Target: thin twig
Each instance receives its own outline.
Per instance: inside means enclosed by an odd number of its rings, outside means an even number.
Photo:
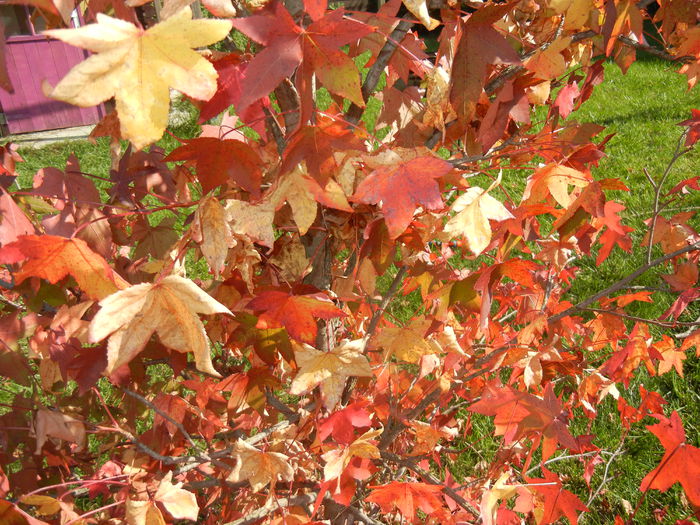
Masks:
[[[612,463],[615,459],[622,451],[625,441],[625,436],[623,436],[619,445],[613,453],[607,462],[605,468],[602,481],[601,482],[594,493],[590,497],[586,504],[587,507],[590,506],[593,501],[598,495],[602,490],[605,485],[608,481],[608,476],[610,467]]]
[[[681,326],[686,326],[691,327],[700,326],[700,322],[661,321],[638,317],[621,312],[596,308],[588,307],[583,309],[583,310],[612,315],[633,321],[646,323],[658,326],[670,328]]]
[[[650,269],[678,256],[693,251],[700,249],[700,240],[694,243],[673,252],[657,258],[646,264],[640,267],[632,273],[610,286],[599,292],[561,312],[552,316],[547,320],[550,322],[555,322],[564,318],[579,310],[583,309],[596,302],[600,299],[623,288],[638,277],[646,272]]]

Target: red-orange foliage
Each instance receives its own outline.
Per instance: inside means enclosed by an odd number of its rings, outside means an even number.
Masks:
[[[83,106],[115,96],[117,108],[94,133],[112,137],[113,171],[99,185],[71,159],[65,170],[40,169],[31,189],[15,189],[17,154],[11,146],[4,147],[0,177],[0,372],[7,401],[0,423],[0,514],[1,523],[119,523],[152,525],[186,519],[207,523],[388,523],[400,519],[417,523],[550,523],[596,509],[611,463],[622,451],[630,429],[643,430],[645,417],[665,450],[657,467],[639,482],[641,491],[664,490],[679,481],[691,505],[700,506],[699,450],[688,443],[677,411],[667,420],[662,395],[641,389],[642,404],[629,401],[628,386],[642,368],[650,375],[683,372],[683,360],[700,338],[686,307],[697,298],[700,236],[689,224],[691,213],[666,214],[665,205],[699,192],[697,176],[665,188],[666,175],[650,178],[656,197],[645,238],[635,240],[610,192],[627,189],[621,181],[595,178],[591,172],[604,154],[603,127],[565,119],[601,84],[606,56],[626,70],[644,48],[643,5],[630,0],[527,0],[447,2],[439,12],[441,28],[437,53],[427,55],[411,14],[398,19],[400,1],[390,0],[375,15],[328,8],[325,1],[204,2],[214,17],[241,16],[193,21],[186,3],[164,0],[161,23],[137,28],[134,2],[89,0],[86,18],[104,9],[94,25],[49,34],[94,53],[47,94]],[[665,46],[655,54],[680,62],[692,88],[700,70],[700,43],[696,1],[662,0],[655,19]],[[165,130],[170,87],[182,91],[201,107],[203,119],[223,113],[223,120],[168,154],[152,144]],[[644,253],[647,263],[615,282],[599,283],[600,293],[573,301],[570,288],[582,271],[574,261],[589,258],[598,265],[618,250]],[[660,320],[630,315],[634,302],[654,300],[653,290],[633,290],[632,281],[652,268],[661,269],[675,301]],[[449,468],[464,445],[479,450],[473,423],[477,413],[492,419],[501,447],[456,475]],[[573,430],[591,426],[606,399],[621,437],[618,451],[602,451],[594,435]],[[66,2],[28,0],[50,24],[60,24]],[[217,51],[194,51],[224,38],[233,26],[251,39],[245,52],[225,41]],[[558,473],[558,460],[582,463],[587,492]],[[698,141],[698,110],[693,110],[673,161]],[[391,300],[412,293],[417,307],[409,319],[390,317]],[[426,1],[404,0],[408,11],[432,28]],[[376,129],[360,118],[365,107],[379,107]],[[535,105],[549,109],[543,123],[532,121]],[[656,336],[651,326],[687,332]]]

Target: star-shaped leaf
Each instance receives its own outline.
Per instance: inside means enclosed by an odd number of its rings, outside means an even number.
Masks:
[[[290,393],[297,395],[307,392],[319,385],[324,404],[331,411],[340,400],[347,378],[352,376],[369,377],[373,375],[367,359],[361,352],[364,345],[363,339],[343,342],[332,350],[328,352],[319,351],[306,344],[298,345],[295,351],[296,361],[300,368],[291,385]]]
[[[209,342],[202,323],[197,314],[231,313],[226,307],[215,300],[195,285],[192,281],[172,274],[153,284],[147,283],[132,286],[111,295],[100,302],[101,309],[92,320],[89,330],[89,341],[98,342],[109,336],[107,373],[111,373],[120,366],[128,363],[142,350],[153,334],[157,333],[161,341],[165,346],[181,352],[193,352],[197,369],[215,376],[221,377],[212,365]]]
[[[237,462],[227,480],[233,482],[248,480],[253,491],[257,492],[269,484],[275,484],[278,479],[285,481],[291,481],[294,476],[294,471],[288,460],[289,458],[283,454],[275,452],[263,452],[241,440],[234,445],[233,455]]]
[[[229,20],[192,20],[192,10],[188,7],[145,31],[128,22],[101,14],[97,14],[97,23],[73,29],[46,30],[46,35],[95,53],[70,71],[54,88],[46,86],[47,96],[79,106],[93,106],[115,96],[123,137],[130,140],[138,150],[160,139],[167,125],[169,104],[169,89],[173,88],[195,99],[206,100],[212,97],[216,91],[217,74],[213,65],[192,49],[209,45],[222,39],[228,34],[232,26]]]

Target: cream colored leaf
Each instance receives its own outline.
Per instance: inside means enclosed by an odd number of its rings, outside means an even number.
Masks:
[[[321,456],[327,462],[324,466],[324,480],[327,481],[333,479],[339,478],[354,456],[367,459],[376,459],[381,457],[381,453],[373,441],[382,433],[382,429],[375,429],[367,432],[354,441],[347,447],[342,447],[328,451]]]
[[[452,238],[463,234],[467,241],[469,248],[475,255],[479,255],[490,244],[492,233],[489,220],[501,221],[513,218],[512,214],[504,207],[502,203],[490,196],[488,192],[478,187],[471,187],[465,193],[456,199],[452,206],[452,211],[458,213],[445,224],[444,232]]]
[[[278,479],[284,481],[291,481],[294,476],[294,470],[288,461],[288,457],[283,454],[275,452],[263,452],[239,439],[233,448],[233,455],[236,460],[236,464],[227,480],[234,483],[239,481],[248,480],[254,492],[257,492],[269,484],[274,484]]]
[[[300,368],[291,385],[290,393],[297,395],[307,392],[319,385],[324,405],[328,410],[332,410],[340,399],[347,378],[352,376],[369,377],[373,375],[367,359],[361,352],[364,347],[364,340],[356,340],[352,341],[344,340],[339,345],[329,352],[321,352],[306,344],[295,344],[295,357]]]
[[[57,411],[53,411],[42,408],[37,411],[34,423],[34,428],[37,443],[36,454],[40,454],[44,444],[50,437],[59,439],[77,444],[76,452],[83,450],[86,444],[86,432],[83,422],[70,416]]]
[[[142,501],[138,500],[126,499],[125,512],[126,523],[129,525],[165,525],[165,521],[160,510],[151,501],[147,500]]]
[[[210,346],[203,325],[197,314],[231,313],[226,307],[215,300],[189,280],[179,276],[171,275],[154,284],[139,284],[110,295],[99,303],[101,307],[89,326],[89,341],[95,343],[109,336],[107,373],[111,373],[120,366],[129,362],[140,352],[153,334],[157,333],[162,343],[170,348],[182,352],[193,352],[197,369],[215,376],[220,376],[211,363]]]
[[[218,277],[223,271],[229,248],[235,243],[229,224],[226,220],[224,208],[215,196],[210,196],[203,200],[196,211],[193,226],[194,240],[199,243],[201,250],[213,273]]]
[[[429,30],[435,29],[440,23],[439,21],[430,17],[428,9],[427,0],[403,0],[403,3],[410,12]]]
[[[155,500],[161,503],[172,516],[177,519],[184,519],[196,521],[199,513],[199,507],[194,494],[182,488],[183,482],[172,484],[172,473],[170,470],[161,481],[159,486],[155,495]]]
[[[225,207],[226,219],[229,223],[233,232],[238,235],[245,236],[266,246],[271,248],[274,243],[275,239],[274,231],[272,226],[274,222],[275,206],[268,201],[255,205],[239,200],[231,199],[226,202]]]
[[[28,495],[20,497],[20,502],[24,504],[38,507],[33,511],[40,516],[50,516],[60,512],[61,508],[59,501],[52,497],[35,494],[36,495]],[[12,522],[10,519],[10,525]]]
[[[482,523],[485,525],[492,525],[496,523],[498,510],[500,501],[511,497],[516,494],[518,487],[506,484],[509,474],[503,473],[499,478],[492,488],[485,491],[482,497],[480,508]]]
[[[418,363],[422,356],[436,353],[441,351],[439,346],[426,339],[424,335],[431,322],[422,317],[417,317],[412,320],[410,324],[404,327],[384,327],[377,337],[377,344],[385,350],[385,360],[387,360],[393,355],[400,360],[412,363]]]
[[[101,14],[97,14],[97,23],[73,29],[46,30],[45,35],[96,53],[73,68],[54,88],[46,87],[47,96],[79,106],[93,106],[114,96],[120,123],[122,136],[131,141],[138,150],[160,139],[167,124],[170,98],[168,89],[173,88],[195,99],[207,100],[213,96],[217,87],[217,74],[212,64],[193,49],[209,45],[222,39],[231,31],[232,23],[228,20],[193,20],[190,7],[186,7],[169,18],[144,31],[130,23]]]

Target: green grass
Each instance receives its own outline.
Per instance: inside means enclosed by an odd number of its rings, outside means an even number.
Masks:
[[[672,65],[644,57],[633,65],[625,77],[614,64],[606,65],[604,82],[587,102],[569,118],[605,125],[607,129],[599,136],[615,132],[606,149],[607,156],[594,171],[595,178],[619,178],[630,188],[631,192],[619,192],[615,195],[627,208],[622,215],[626,224],[633,227],[636,250],[631,256],[615,248],[608,260],[598,268],[593,257],[576,261],[581,270],[568,298],[573,301],[585,298],[644,264],[644,253],[638,246],[644,231],[643,219],[650,215],[653,193],[643,171],[645,167],[653,178],[658,178],[667,165],[682,129],[675,124],[689,117],[690,109],[700,107],[699,91],[686,92],[684,78],[672,71]],[[624,452],[611,464],[609,481],[592,506],[599,509],[603,500],[610,510],[603,514],[594,511],[581,520],[585,523],[610,523],[614,514],[625,516],[625,500],[634,506],[640,497],[639,484],[644,475],[656,466],[663,453],[658,441],[640,425],[632,430],[626,441]],[[638,385],[660,392],[670,403],[669,410],[678,410],[682,415],[689,441],[698,446],[700,419],[700,368],[697,357],[690,356],[685,365],[685,379],[671,373],[659,378],[650,378],[643,372],[633,381],[628,399],[635,405],[639,402]],[[83,141],[51,145],[37,150],[20,150],[25,162],[18,165],[20,187],[30,187],[32,178],[37,169],[47,166],[63,168],[69,155],[73,153],[80,159],[82,170],[103,177],[109,177],[109,150],[107,141],[101,138],[96,145]],[[468,449],[448,466],[458,480],[479,473],[484,461],[490,462],[498,452],[500,440],[493,437],[493,426],[489,418],[471,415],[472,432],[469,438],[454,445]],[[575,435],[593,433],[595,444],[608,451],[616,450],[620,439],[617,409],[609,397],[600,408],[600,415],[591,428],[575,428]],[[665,507],[669,511],[668,520],[687,517],[690,513],[681,503],[681,490],[676,486],[664,494],[651,490],[636,517],[638,523],[653,523],[653,509]],[[406,322],[415,312],[421,300],[415,292],[409,296],[396,298],[388,310],[393,320]],[[589,493],[582,480],[582,469],[579,462],[570,460],[553,464],[551,469],[569,477],[569,483],[582,494]],[[679,161],[667,183],[669,188],[681,179],[696,175],[700,152],[696,150]],[[658,300],[650,306],[639,302],[634,314],[647,317],[657,316],[669,306],[670,298],[657,293]],[[658,271],[650,271],[634,284],[659,286],[661,282]],[[195,136],[197,127],[190,123],[186,128],[173,131],[180,136]],[[177,145],[173,138],[167,136],[158,144],[167,151]],[[698,197],[679,206],[694,211],[700,208]],[[600,483],[604,466],[598,466],[592,481],[593,488]],[[391,275],[379,279],[380,288],[389,286]],[[691,308],[688,316],[698,316],[698,308]],[[374,115],[367,113],[365,121],[373,124]],[[692,219],[691,224],[698,228],[698,219]]]

